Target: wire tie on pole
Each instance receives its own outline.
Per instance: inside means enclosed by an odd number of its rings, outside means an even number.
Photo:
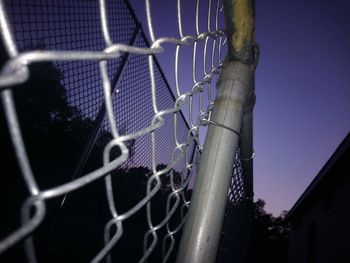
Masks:
[[[207,123],[223,128],[228,130],[232,132],[236,135],[237,135],[239,139],[240,136],[239,132],[238,132],[235,130],[229,127],[214,121],[210,120],[205,120]]]
[[[246,196],[245,199],[248,200],[252,200],[253,202],[254,198],[253,196]]]
[[[255,154],[254,150],[249,158],[240,158],[241,161],[249,161],[253,159],[255,155]]]
[[[211,110],[206,111],[208,112],[203,112],[199,118],[201,124],[205,126],[205,125],[210,124],[226,129],[232,132],[240,138],[240,136],[239,132],[227,126],[217,122],[210,120],[211,118]]]

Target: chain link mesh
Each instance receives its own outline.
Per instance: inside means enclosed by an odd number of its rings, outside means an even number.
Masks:
[[[118,260],[122,262],[170,262],[174,261],[182,226],[185,220],[201,150],[200,135],[205,132],[214,100],[215,91],[210,87],[215,83],[222,64],[222,48],[225,44],[225,33],[219,28],[222,6],[220,2],[196,3],[194,35],[184,35],[181,0],[177,1],[178,32],[176,37],[155,36],[152,25],[151,4],[146,0],[146,10],[150,43],[143,32],[128,2],[107,0],[94,1],[0,0],[0,22],[2,33],[2,67],[0,82],[3,110],[1,114],[2,122],[1,130],[4,140],[1,147],[9,154],[0,158],[8,172],[2,178],[7,190],[1,193],[0,206],[2,210],[0,240],[0,260],[37,262],[90,261],[94,262]],[[172,91],[156,59],[157,54],[163,53],[163,44],[175,45],[174,87]],[[235,165],[229,195],[229,205],[238,206],[245,194],[239,159]],[[184,83],[181,69],[190,63],[192,68],[186,74],[192,78],[192,84]],[[199,22],[204,5],[207,30],[200,31]],[[182,55],[192,52],[192,61]]]
[[[240,156],[240,150],[238,147],[236,154],[236,159],[234,165],[228,196],[228,201],[226,205],[224,220],[216,261],[221,263],[238,262],[245,262],[244,257],[247,250],[246,245],[246,239],[247,237],[246,232],[248,210],[245,193],[245,187],[242,166]]]

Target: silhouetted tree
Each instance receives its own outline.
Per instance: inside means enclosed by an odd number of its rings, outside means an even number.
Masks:
[[[23,84],[12,88],[18,117],[27,152],[32,170],[40,189],[47,189],[70,181],[90,131],[93,125],[92,119],[81,114],[77,107],[77,101],[68,102],[67,89],[62,85],[63,73],[52,63],[37,63],[30,66],[30,78]],[[52,243],[55,238],[55,233],[67,234],[69,228],[65,221],[74,222],[74,218],[78,219],[78,224],[86,225],[89,220],[88,213],[90,203],[86,206],[88,192],[96,193],[96,189],[101,188],[101,182],[85,187],[73,194],[73,198],[61,212],[59,206],[62,198],[56,198],[47,202],[47,210],[44,222],[41,224],[40,231],[36,231],[37,240],[36,244],[44,258],[51,252]],[[1,125],[0,129],[1,135],[1,151],[7,155],[1,155],[2,168],[7,171],[1,179],[4,190],[0,195],[0,207],[8,212],[3,223],[6,227],[1,229],[0,236],[4,237],[13,231],[20,225],[19,218],[20,208],[28,193],[21,176],[5,122],[4,114],[1,110]],[[105,146],[113,137],[108,131],[101,130],[89,158],[86,171],[90,171],[102,166],[102,153]],[[115,158],[121,153],[116,146],[111,153],[111,158]],[[104,193],[99,195],[101,203],[105,204],[106,197]],[[131,153],[133,152],[134,141],[127,144]],[[111,218],[106,212],[97,218]],[[53,249],[61,252],[59,246]],[[75,246],[70,242],[65,242],[70,245]],[[79,212],[82,216],[77,216]],[[84,238],[83,234],[80,241]]]
[[[252,263],[259,262],[263,262],[280,263],[287,262],[288,244],[288,240],[290,229],[290,225],[286,222],[285,217],[287,212],[285,211],[279,216],[275,218],[272,214],[265,212],[265,201],[259,198],[254,204],[251,249],[249,255],[249,262]]]
[[[51,63],[38,63],[30,66],[30,79],[25,83],[13,88],[17,112],[26,148],[35,177],[41,189],[47,189],[70,181],[94,121],[80,112],[77,106],[77,101],[68,101],[66,87],[62,86],[63,75],[61,71]],[[46,202],[47,211],[44,220],[34,234],[37,253],[40,261],[62,262],[68,259],[73,262],[90,261],[104,245],[103,239],[104,227],[111,218],[106,197],[104,180],[98,180],[69,194],[63,206],[59,207],[63,198],[55,198]],[[20,225],[19,218],[20,208],[28,194],[23,182],[13,150],[2,113],[1,129],[2,139],[0,144],[3,152],[9,153],[5,156],[0,156],[11,176],[7,174],[1,179],[6,190],[1,193],[0,208],[10,212],[3,222],[6,227],[0,234],[1,238],[12,232]],[[148,167],[119,168],[111,173],[115,199],[115,203],[118,213],[126,212],[133,207],[146,196],[147,183],[152,173]],[[147,220],[146,208],[145,207],[123,222],[124,234],[119,242],[114,256],[123,262],[139,260],[143,253],[143,236],[149,228]],[[170,173],[161,176],[162,187],[152,199],[152,221],[156,224],[165,218],[167,196],[171,193],[170,180]],[[111,133],[105,130],[101,130],[85,167],[84,173],[94,170],[102,166],[102,155],[104,147],[112,138]],[[23,249],[15,249],[8,255],[8,261],[23,261]],[[150,262],[159,262],[161,257],[161,242],[159,241]],[[181,174],[173,170],[174,183],[178,186],[181,181]],[[178,209],[172,221],[175,225],[180,223],[180,209]],[[126,142],[132,156],[134,151],[135,141]],[[116,146],[111,153],[111,159],[118,157],[120,151]],[[166,234],[164,227],[157,231],[160,237]],[[165,164],[159,164],[156,170],[165,169]]]

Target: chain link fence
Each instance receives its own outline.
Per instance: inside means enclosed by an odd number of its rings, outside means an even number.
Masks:
[[[0,220],[0,260],[6,262],[87,262],[113,261],[126,262],[174,262],[182,227],[185,221],[201,151],[200,134],[205,132],[214,100],[212,88],[222,65],[222,47],[225,43],[225,33],[218,27],[222,5],[220,1],[206,4],[207,31],[201,32],[198,25],[200,4],[196,3],[196,34],[184,35],[182,30],[181,1],[177,1],[179,33],[177,37],[154,37],[150,3],[145,1],[151,42],[150,44],[128,2],[118,1],[63,0],[59,1],[37,0],[0,0],[0,20],[2,40],[0,87],[2,100],[1,119],[1,152],[6,153],[0,157],[5,172],[1,178],[0,208],[2,212]],[[244,187],[238,154],[229,193],[226,217],[222,240],[222,251],[236,233],[232,233],[233,208],[237,210],[244,197]],[[175,81],[172,91],[156,58],[165,42],[176,46],[174,67]],[[184,83],[179,75],[182,65],[191,64],[192,83]],[[192,59],[185,59],[180,55],[183,49],[192,51]]]
[[[237,150],[229,191],[228,200],[226,205],[225,214],[221,237],[216,261],[221,263],[238,262],[245,262],[245,253],[247,250],[245,243],[248,208],[246,201],[245,186],[239,148]]]

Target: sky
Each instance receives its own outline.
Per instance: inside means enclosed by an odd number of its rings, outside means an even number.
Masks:
[[[266,202],[268,210],[278,215],[282,210],[289,210],[320,170],[350,130],[350,1],[344,0],[322,1],[310,0],[285,1],[277,0],[260,1],[256,0],[256,38],[261,47],[261,57],[256,74],[256,88],[257,100],[254,119],[254,144],[256,155],[254,162],[254,182],[255,196],[263,198]]]
[[[318,173],[340,143],[350,130],[350,0],[296,0],[292,1],[280,0],[256,0],[256,39],[260,46],[261,54],[256,74],[256,90],[257,100],[254,112],[254,185],[255,199],[260,198],[266,200],[266,210],[278,216],[283,210],[290,209]],[[151,1],[152,14],[156,38],[162,36],[177,36],[176,11],[176,1]],[[173,76],[173,57],[166,54],[173,54],[174,50],[170,45],[164,45],[165,53],[157,57],[171,85]],[[188,4],[188,1],[182,1],[184,5],[184,27],[191,32],[194,27],[194,5]],[[133,0],[132,4],[147,34],[147,29],[144,12],[144,2]]]

